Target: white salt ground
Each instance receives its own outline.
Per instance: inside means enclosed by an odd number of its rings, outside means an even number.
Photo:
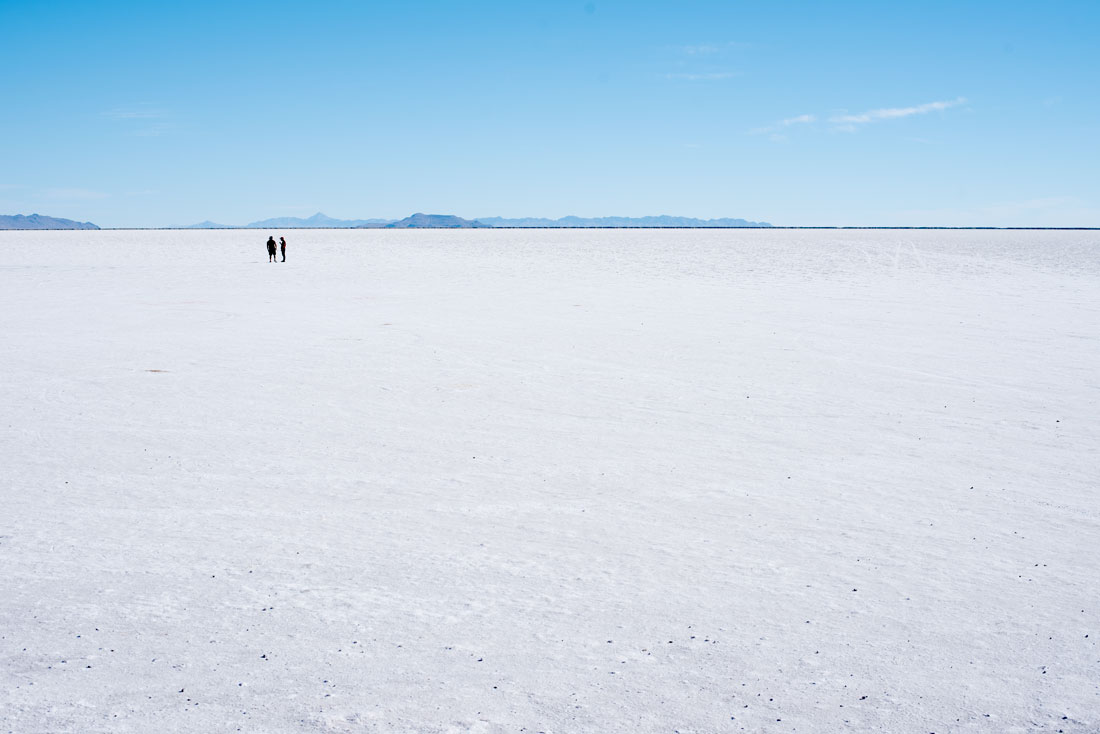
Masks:
[[[1100,237],[1096,232],[788,231],[0,232],[0,726],[11,732],[611,732],[1100,732]],[[267,264],[267,235],[288,236],[288,263]]]

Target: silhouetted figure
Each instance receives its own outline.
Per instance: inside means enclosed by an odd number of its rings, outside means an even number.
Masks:
[[[284,237],[280,237],[279,241],[280,243],[280,247],[282,258],[282,262],[285,262],[286,246],[286,242]]]
[[[276,262],[276,243],[274,237],[270,236],[267,242],[267,246],[269,257],[269,262]]]

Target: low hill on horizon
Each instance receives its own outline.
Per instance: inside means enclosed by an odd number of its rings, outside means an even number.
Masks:
[[[180,229],[231,229],[240,228],[238,225],[229,225],[221,224],[207,220],[203,222],[195,224],[182,226]]]
[[[395,228],[399,229],[406,228],[490,228],[490,226],[479,221],[466,219],[453,215],[438,215],[415,213],[401,220],[382,225],[365,225],[369,227]]]
[[[12,215],[0,215],[0,230],[99,230],[98,226],[90,222],[81,222],[63,218],[57,218],[35,213],[28,216],[20,214]]]
[[[387,219],[363,219],[345,220],[333,218],[319,212],[307,218],[293,217],[278,217],[255,221],[244,225],[232,225],[216,223],[209,220],[196,224],[182,226],[180,229],[268,229],[272,228],[281,229],[313,229],[336,228],[353,228],[377,225],[385,225],[395,221]]]
[[[308,218],[288,217],[271,218],[246,224],[245,228],[309,228],[313,229],[326,228],[352,228],[375,224],[387,224],[394,220],[378,219],[364,219],[344,220],[333,218],[319,212]]]

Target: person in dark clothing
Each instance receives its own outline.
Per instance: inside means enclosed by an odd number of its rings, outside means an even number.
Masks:
[[[286,242],[284,237],[280,237],[279,241],[280,243],[280,247],[282,258],[282,262],[285,262],[286,246]]]
[[[273,236],[270,236],[267,242],[267,246],[269,257],[269,262],[276,262],[276,243]]]

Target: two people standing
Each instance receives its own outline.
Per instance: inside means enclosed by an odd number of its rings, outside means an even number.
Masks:
[[[278,262],[276,255],[277,248],[275,240],[273,236],[270,236],[267,242],[267,246],[269,257],[269,262]],[[285,238],[280,237],[279,242],[279,246],[281,250],[282,258],[281,262],[285,262],[286,246]]]

